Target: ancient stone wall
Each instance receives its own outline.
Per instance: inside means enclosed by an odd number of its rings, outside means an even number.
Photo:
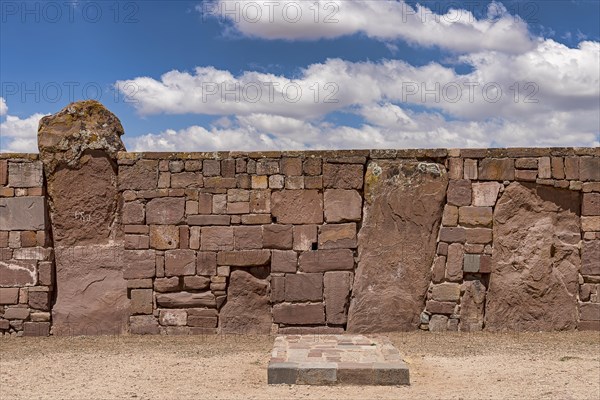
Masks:
[[[178,153],[130,153],[122,151],[120,122],[91,103],[80,108],[72,107],[43,122],[40,131],[41,161],[34,155],[1,155],[0,165],[0,332],[12,334],[39,335],[119,334],[292,333],[378,332],[423,329],[434,331],[600,329],[600,149],[379,150],[365,151]],[[75,130],[68,127],[76,117],[89,119]]]
[[[0,154],[0,333],[30,336],[47,336],[50,332],[51,310],[54,294],[55,273],[51,231],[47,213],[47,202],[42,164],[36,154]]]

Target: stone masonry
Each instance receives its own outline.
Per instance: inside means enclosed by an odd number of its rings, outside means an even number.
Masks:
[[[435,331],[600,329],[600,148],[464,149],[182,153],[125,153],[120,137],[124,132],[117,118],[97,102],[74,103],[40,123],[40,155],[0,154],[0,333],[19,335],[266,333],[293,335],[304,333],[337,334],[347,331],[364,333],[420,329]]]

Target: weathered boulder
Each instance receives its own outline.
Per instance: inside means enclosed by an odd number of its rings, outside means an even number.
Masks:
[[[431,267],[436,248],[436,240],[441,219],[448,181],[447,173],[443,165],[405,161],[380,161],[369,164],[365,179],[365,194],[364,219],[358,238],[359,259],[348,316],[348,332],[384,332],[416,329],[420,321],[420,314],[424,307],[426,294],[431,276]]]
[[[56,266],[57,287],[56,294],[56,302],[52,309],[53,334],[62,336],[81,335],[114,335],[126,333],[129,314],[129,301],[127,297],[127,284],[123,277],[122,265],[123,247],[114,245],[85,246],[55,247],[56,260],[60,260]]]
[[[464,282],[464,293],[461,300],[461,305],[459,330],[469,332],[482,330],[484,317],[484,309],[486,292],[486,288],[482,282],[478,280]]]
[[[258,279],[246,271],[236,270],[231,273],[226,304],[220,309],[220,329],[222,333],[266,334],[270,333],[272,321],[269,303],[269,284],[264,280]]]
[[[485,328],[489,330],[542,331],[575,329],[577,318],[577,296],[580,261],[578,245],[580,239],[579,192],[515,182],[506,188],[495,209],[494,216],[494,239],[490,283],[486,301]]]
[[[70,167],[75,167],[79,164],[79,160],[86,150],[101,150],[107,153],[112,160],[116,159],[118,151],[124,151],[125,147],[119,137],[124,134],[124,130],[118,118],[100,103],[93,100],[88,100],[70,104],[54,115],[44,117],[40,120],[38,132],[38,145],[40,153],[40,158],[44,165],[46,175],[53,173],[58,166],[63,165]]]

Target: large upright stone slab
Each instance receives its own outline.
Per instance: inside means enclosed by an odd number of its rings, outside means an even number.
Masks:
[[[126,150],[120,138],[124,131],[118,118],[96,101],[84,101],[70,104],[55,115],[44,117],[40,122],[38,133],[38,144],[46,178],[55,254],[57,276],[56,283],[56,303],[53,308],[53,333],[59,335],[102,334],[116,334],[126,332],[129,306],[126,281],[123,277],[122,246],[120,232],[117,222],[118,206],[117,174],[116,158],[118,151]]]
[[[251,334],[269,334],[272,322],[271,313],[269,302],[269,284],[264,280],[259,279],[255,277],[248,272],[240,270],[236,270],[231,273],[227,295],[227,301],[220,311],[220,329],[222,333]]]
[[[129,314],[129,301],[127,297],[127,285],[123,277],[122,265],[123,259],[123,247],[116,245],[80,246],[55,247],[56,260],[60,260],[56,265],[57,297],[56,302],[52,310],[52,334],[61,336],[82,335],[116,335],[126,333]]]
[[[580,261],[578,244],[580,239],[579,192],[515,182],[506,188],[495,209],[494,216],[494,242],[490,283],[486,301],[485,328],[489,330],[534,331],[569,330],[575,329],[577,318],[577,296]]]
[[[447,173],[443,165],[406,161],[383,161],[371,162],[365,175],[365,200],[363,225],[358,235],[358,247],[359,259],[349,311],[347,329],[351,332],[379,332],[415,330],[419,324],[419,316],[424,306],[425,298],[431,275],[430,271],[436,248],[436,240],[442,215],[448,181]]]

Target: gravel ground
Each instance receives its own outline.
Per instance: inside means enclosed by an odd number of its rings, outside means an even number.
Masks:
[[[230,336],[142,337],[138,336],[55,338],[0,338],[0,399],[302,399],[562,399],[600,399],[600,332],[494,334],[486,333],[469,334],[412,332],[388,335],[410,365],[411,387],[340,387],[270,386],[266,385],[266,369],[274,337],[262,336]]]

